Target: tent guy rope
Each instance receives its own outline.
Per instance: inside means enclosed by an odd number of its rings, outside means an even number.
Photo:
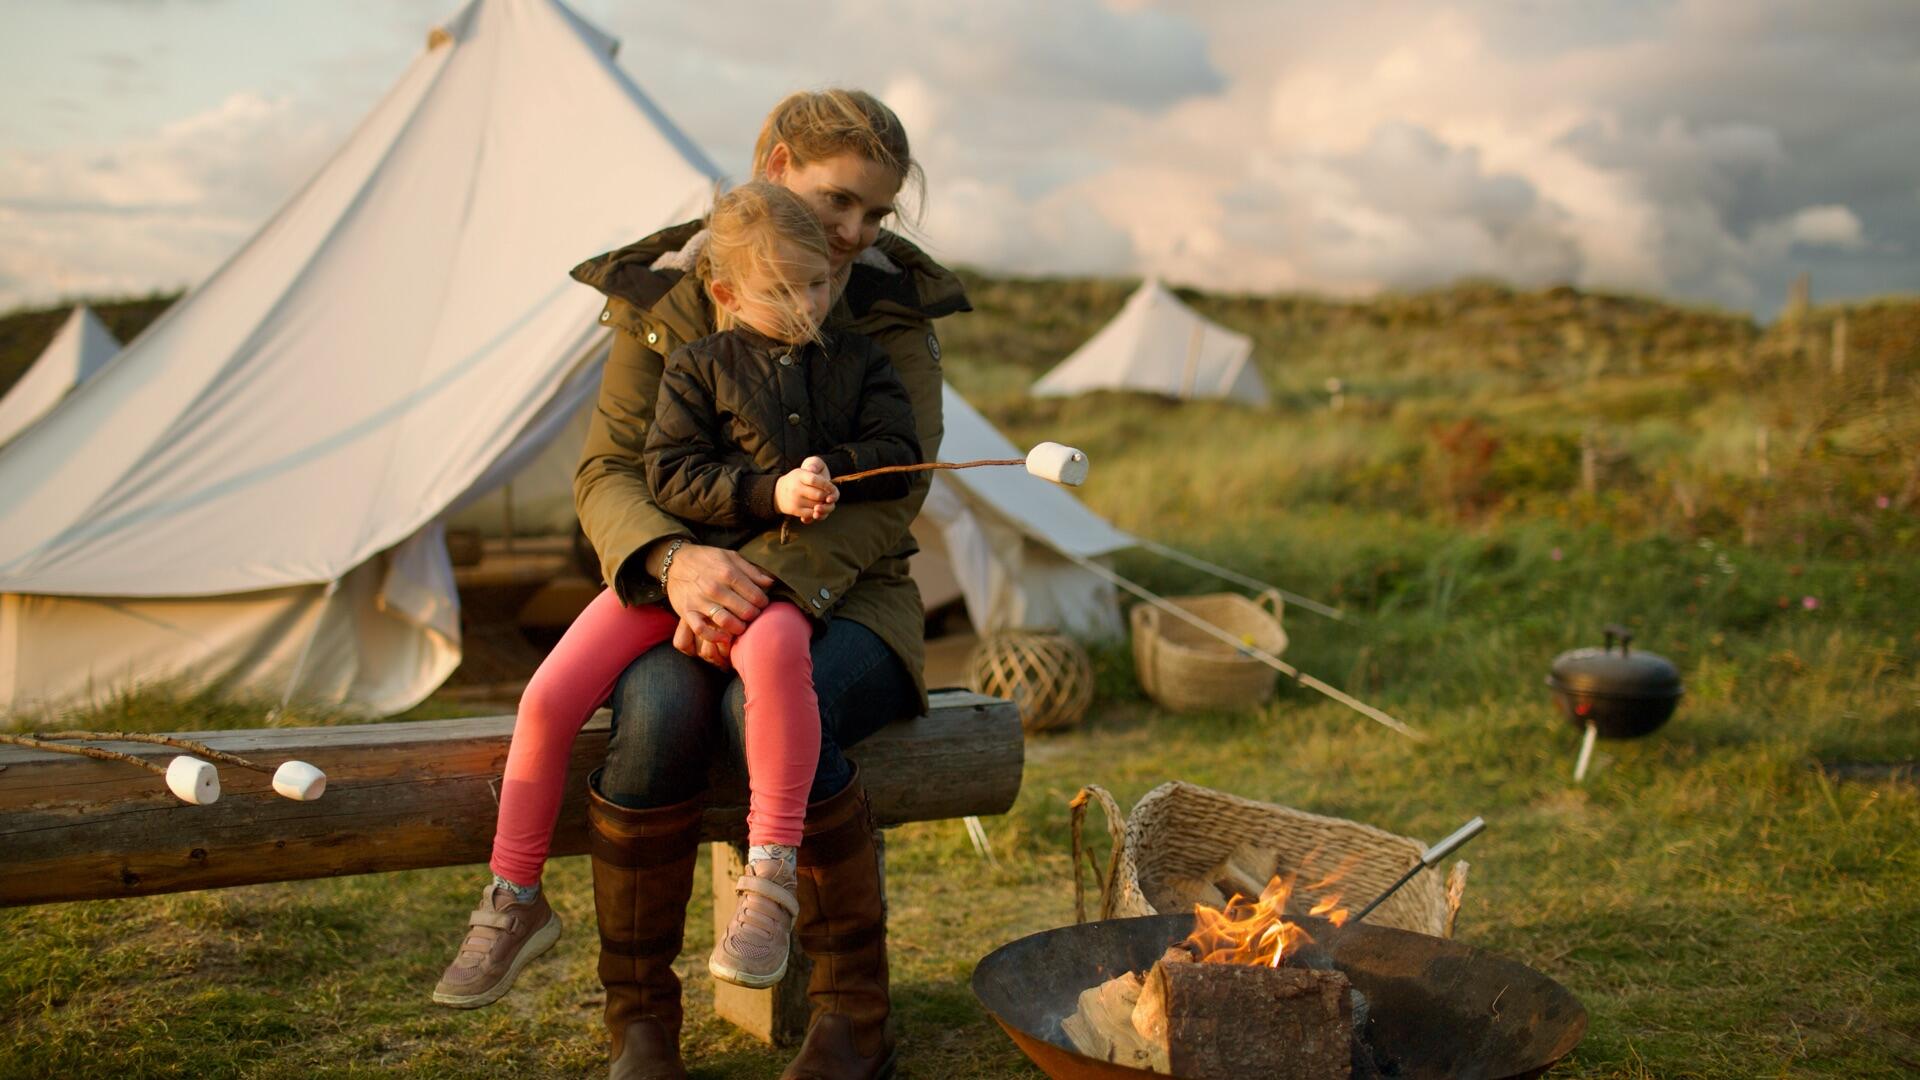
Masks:
[[[1297,682],[1330,698],[1393,730],[1418,741],[1426,741],[1427,736],[1399,720],[1292,666],[1263,650],[1246,645],[1230,633],[1173,604],[1093,560],[1061,550],[1062,556],[1158,608],[1288,676]]]
[[[1257,590],[1270,590],[1278,594],[1288,603],[1338,621],[1352,622],[1344,612],[1269,583],[1260,581],[1171,547],[1144,538],[1134,537],[1135,542],[1144,549],[1244,587]]]

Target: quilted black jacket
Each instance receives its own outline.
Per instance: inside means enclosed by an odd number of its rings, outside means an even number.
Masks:
[[[647,479],[660,506],[689,525],[700,543],[735,548],[781,518],[773,499],[777,480],[812,454],[824,458],[833,477],[878,466],[918,463],[920,454],[911,399],[882,349],[864,336],[847,332],[830,333],[824,344],[789,345],[741,326],[691,342],[673,352],[667,361],[646,446]],[[840,502],[903,498],[909,487],[909,474],[890,474],[842,486]]]

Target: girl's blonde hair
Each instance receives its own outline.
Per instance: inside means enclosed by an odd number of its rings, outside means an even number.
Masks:
[[[820,91],[801,91],[790,94],[769,112],[756,142],[753,160],[753,177],[765,179],[771,152],[776,145],[786,145],[793,164],[802,166],[850,152],[896,172],[903,188],[913,187],[916,205],[924,199],[924,173],[911,154],[906,130],[894,111],[866,91],[834,88]]]
[[[801,267],[791,258],[794,251],[817,255],[822,269],[829,263],[829,247],[823,228],[810,208],[789,190],[764,180],[752,180],[718,197],[707,223],[709,237],[702,254],[709,296],[713,298],[717,328],[727,330],[738,324],[738,318],[711,293],[716,282],[725,282],[741,300],[761,303],[776,316],[775,335],[789,341],[819,340],[820,333],[792,279]]]

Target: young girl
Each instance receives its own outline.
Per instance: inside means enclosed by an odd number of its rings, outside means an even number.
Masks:
[[[840,500],[899,498],[908,490],[904,475],[886,475],[839,490],[830,477],[879,466],[915,463],[920,457],[910,399],[881,350],[859,335],[823,336],[820,327],[834,298],[826,238],[817,218],[797,196],[776,185],[756,180],[719,198],[710,219],[701,263],[721,331],[678,349],[668,358],[645,450],[648,481],[659,505],[682,520],[701,545],[735,547],[787,517],[804,522],[823,520]],[[434,992],[437,1003],[475,1008],[503,996],[521,967],[556,941],[560,928],[538,885],[562,796],[572,740],[633,658],[670,640],[679,617],[663,604],[626,608],[606,589],[583,611],[536,673],[522,699],[500,793],[500,812],[488,884],[460,951]],[[749,858],[734,917],[709,960],[714,976],[748,987],[771,986],[785,974],[790,927],[799,910],[795,890],[796,855],[820,744],[820,722],[811,671],[812,618],[790,598],[766,606],[734,643],[730,658],[745,688]]]

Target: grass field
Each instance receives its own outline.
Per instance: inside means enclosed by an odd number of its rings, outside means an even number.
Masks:
[[[1912,782],[1832,780],[1820,764],[1920,760],[1920,548],[1914,394],[1920,304],[1892,302],[1852,309],[1850,364],[1838,373],[1825,350],[1835,309],[1764,331],[1739,318],[1564,291],[1522,295],[1485,285],[1356,305],[1297,298],[1199,297],[1204,311],[1257,335],[1277,406],[1270,412],[1114,398],[1035,404],[1019,396],[1027,381],[1117,310],[1125,285],[975,281],[980,313],[945,328],[951,377],[1021,444],[1045,437],[1086,446],[1096,463],[1085,501],[1125,528],[1346,607],[1352,624],[1289,612],[1290,660],[1431,734],[1417,744],[1291,685],[1268,708],[1240,715],[1167,715],[1138,696],[1124,648],[1096,650],[1101,695],[1082,729],[1030,740],[1023,792],[1010,814],[987,822],[1000,864],[975,857],[958,821],[900,828],[889,837],[891,940],[906,1074],[921,1078],[1037,1075],[974,1003],[965,983],[977,958],[1004,941],[1072,920],[1066,802],[1084,782],[1101,782],[1126,804],[1174,777],[1432,839],[1483,814],[1458,936],[1546,970],[1583,999],[1592,1023],[1556,1077],[1906,1076],[1920,1072],[1920,794]],[[475,867],[0,912],[0,1076],[599,1075],[604,1067],[586,865],[568,858],[548,878],[568,933],[503,1003],[476,1013],[447,1013],[426,1001],[481,881]],[[1554,715],[1541,682],[1553,656],[1618,621],[1682,668],[1689,692],[1672,724],[1648,740],[1603,744],[1585,785],[1569,781],[1578,736]],[[692,1012],[686,1046],[701,1077],[773,1077],[784,1058],[739,1036],[706,1009],[710,913],[697,898],[684,963]],[[69,724],[154,728],[246,725],[260,710],[147,692]],[[1137,554],[1121,558],[1122,571],[1166,593],[1213,590],[1199,575]],[[1346,408],[1330,412],[1321,385],[1336,373],[1349,385]],[[1764,476],[1753,431],[1770,431]]]

